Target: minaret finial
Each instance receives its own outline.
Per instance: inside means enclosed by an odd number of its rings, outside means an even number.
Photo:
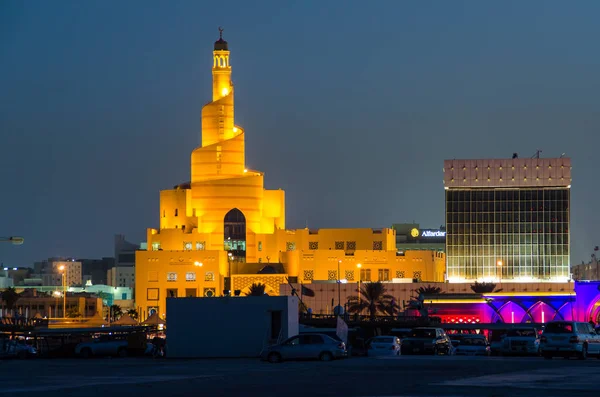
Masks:
[[[220,38],[222,41],[222,35],[224,30],[220,25],[218,29],[220,34]]]

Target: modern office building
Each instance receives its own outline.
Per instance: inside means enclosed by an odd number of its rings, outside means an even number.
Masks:
[[[416,250],[426,250],[440,252],[444,252],[446,243],[446,230],[443,225],[436,229],[429,229],[421,228],[419,224],[415,223],[407,223],[405,224],[393,224],[392,228],[396,233],[396,246],[397,250],[400,255],[407,251]]]
[[[211,297],[238,293],[243,295],[253,283],[264,283],[268,295],[278,295],[282,284],[288,281],[306,283],[319,282],[391,281],[395,279],[431,281],[444,281],[445,255],[439,252],[413,251],[404,255],[397,255],[395,231],[389,228],[326,229],[314,230],[305,229],[287,230],[285,224],[285,192],[280,189],[265,189],[263,172],[246,168],[245,156],[245,130],[234,122],[234,87],[231,80],[231,64],[228,43],[221,38],[214,44],[212,60],[212,101],[203,107],[201,118],[202,128],[201,145],[193,150],[191,156],[191,180],[160,192],[160,225],[158,229],[148,229],[146,248],[136,252],[135,294],[138,311],[143,318],[153,313],[166,314],[166,297]]]
[[[444,178],[447,233],[446,237],[447,277],[450,282],[485,281],[560,282],[570,279],[570,236],[569,232],[570,212],[571,165],[570,158],[535,158],[519,159],[515,154],[512,159],[448,160],[444,161]]]
[[[63,275],[65,278],[64,282],[68,286],[83,285],[82,262],[78,261],[73,258],[48,258],[50,259],[34,263],[34,270],[35,274],[31,277],[41,279],[43,285],[53,285],[58,286],[63,285]]]

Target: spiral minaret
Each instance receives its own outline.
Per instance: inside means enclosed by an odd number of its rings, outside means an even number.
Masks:
[[[242,128],[234,124],[234,89],[231,79],[230,53],[227,42],[222,38],[222,29],[220,29],[220,38],[214,43],[212,77],[213,75],[213,84],[212,101],[202,108],[201,123],[202,135],[201,139],[202,145],[193,152],[192,159],[192,183],[210,179],[217,179],[243,175],[245,168],[244,143],[244,133]]]
[[[197,227],[198,233],[210,233],[215,246],[224,244],[217,235],[223,233],[223,216],[233,208],[239,209],[245,216],[248,234],[257,233],[272,233],[276,229],[285,227],[284,193],[280,190],[274,191],[264,190],[263,173],[248,169],[245,162],[245,134],[243,128],[234,123],[234,87],[231,80],[231,67],[229,45],[223,38],[223,30],[219,28],[221,37],[214,43],[212,69],[212,100],[202,108],[201,119],[201,146],[196,148],[191,154],[191,176],[190,207],[194,221],[191,227]]]

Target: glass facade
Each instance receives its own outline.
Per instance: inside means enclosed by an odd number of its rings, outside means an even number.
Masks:
[[[477,280],[484,281],[565,281],[570,277],[570,237],[569,232],[570,200],[570,188],[537,188],[499,189],[472,188],[474,189],[446,189],[447,261],[447,276],[450,281]]]

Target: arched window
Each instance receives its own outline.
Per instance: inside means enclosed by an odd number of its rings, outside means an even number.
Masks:
[[[245,261],[246,255],[246,220],[244,214],[239,209],[235,208],[227,213],[224,218],[224,244],[225,250],[230,251],[233,255],[233,259],[237,261]]]

